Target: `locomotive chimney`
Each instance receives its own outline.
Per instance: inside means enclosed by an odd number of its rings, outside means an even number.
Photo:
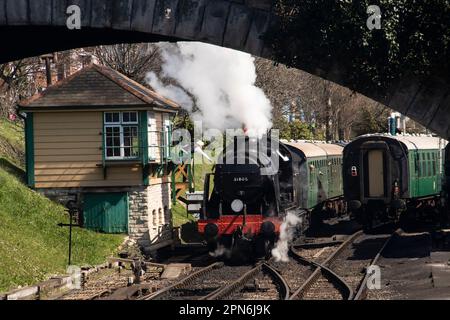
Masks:
[[[244,135],[248,135],[248,129],[244,123],[242,126],[242,128]]]

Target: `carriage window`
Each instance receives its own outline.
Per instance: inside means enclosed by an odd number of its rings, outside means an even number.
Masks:
[[[420,153],[420,176],[423,177],[424,177],[426,173],[425,168],[425,160],[424,162],[425,157],[423,153]]]
[[[433,176],[432,163],[433,165],[432,161],[431,154],[430,152],[428,155],[428,161],[429,175],[430,177]]]
[[[437,173],[437,158],[436,153],[433,153],[432,156],[432,164],[434,171],[434,175],[438,174]]]
[[[423,176],[423,165],[422,156],[423,155],[419,154],[418,169],[418,176],[421,177]]]
[[[435,176],[437,175],[437,169],[436,162],[434,159],[432,162],[432,171],[433,169],[432,175]]]

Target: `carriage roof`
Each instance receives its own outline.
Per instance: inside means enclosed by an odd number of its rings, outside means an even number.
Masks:
[[[304,153],[307,158],[312,157],[340,156],[342,155],[343,147],[339,145],[322,142],[304,141],[289,141],[283,142],[287,145],[295,148],[299,150]]]
[[[408,150],[420,150],[439,149],[443,148],[447,145],[447,141],[442,138],[425,135],[420,136],[406,135],[399,135],[393,136],[389,134],[373,134],[369,135],[365,135],[361,136],[356,139],[374,137],[383,137],[388,138],[402,142],[406,146]]]

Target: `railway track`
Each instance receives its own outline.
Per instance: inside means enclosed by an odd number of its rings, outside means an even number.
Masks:
[[[140,298],[137,300],[159,300],[163,299],[172,300],[197,300],[208,299],[209,295],[213,294],[218,290],[239,277],[242,273],[246,273],[250,270],[255,269],[250,266],[235,266],[233,267],[224,265],[222,262],[216,262],[193,273],[170,286],[157,291],[152,294]]]
[[[218,262],[212,264],[195,272],[170,286],[148,295],[138,298],[140,300],[170,299],[213,300],[224,300],[228,299],[245,300],[253,299],[262,300],[283,300],[312,299],[343,300],[362,299],[366,295],[368,275],[366,271],[369,266],[375,264],[381,253],[390,241],[391,235],[366,235],[362,231],[358,231],[344,240],[318,244],[305,244],[300,251],[299,246],[291,246],[289,262],[277,262],[272,259],[266,262],[260,262],[253,266],[226,266],[222,263]]]
[[[88,300],[97,299],[158,300],[225,300],[229,299],[244,300],[294,300],[301,299],[305,300],[314,299],[340,300],[365,299],[367,292],[367,282],[370,278],[366,271],[369,266],[375,264],[392,237],[388,234],[376,235],[368,235],[360,231],[342,240],[294,245],[290,249],[288,262],[277,262],[273,259],[253,265],[239,266],[228,266],[221,262],[216,262],[201,268],[178,281],[158,290],[145,281],[141,285],[127,286],[126,281],[132,270],[124,270],[121,275],[105,274],[82,290],[70,294],[63,298]]]
[[[365,235],[362,231],[358,231],[345,240],[337,249],[333,250],[331,246],[326,246],[319,251],[315,250],[306,254],[294,247],[291,248],[291,253],[294,258],[303,264],[312,267],[313,271],[309,273],[309,276],[298,289],[292,292],[289,299],[292,300],[302,299],[306,300],[310,299],[345,300],[360,299],[364,298],[367,291],[367,281],[369,277],[366,271],[369,266],[374,265],[385,248],[393,235]],[[317,252],[329,252],[333,252],[325,258]]]
[[[206,297],[206,300],[224,300],[228,299],[235,300],[287,300],[289,293],[289,285],[276,269],[267,263],[259,263],[252,269],[234,281],[228,284]]]
[[[216,262],[195,272],[170,286],[162,289],[151,294],[138,298],[137,300],[158,300],[162,299],[173,300],[213,300],[236,299],[239,295],[244,299],[287,299],[289,294],[289,288],[283,277],[269,264],[262,262],[258,263],[254,266],[226,266],[220,262]]]
[[[56,297],[57,299],[68,300],[94,300],[102,298],[108,296],[113,292],[118,289],[123,287],[127,287],[129,278],[133,276],[132,270],[123,270],[120,274],[116,270],[110,269],[105,271],[98,275],[94,275],[91,280],[87,286],[81,289],[76,289],[61,296]]]
[[[367,296],[368,289],[368,285],[367,285],[370,275],[367,271],[362,281],[360,282],[358,287],[355,293],[354,300],[364,300]],[[395,231],[397,232],[392,233],[384,242],[382,246],[379,250],[366,269],[372,266],[376,265],[381,255],[384,251],[391,241],[393,237],[399,231]]]
[[[362,234],[362,231],[358,231],[346,239],[336,250],[334,246],[326,246],[320,250],[333,252],[324,258],[315,259],[316,255],[305,257],[295,248],[291,246],[291,253],[299,260],[306,264],[310,265],[313,269],[313,271],[304,283],[295,291],[291,293],[289,300],[308,299],[346,300],[352,299],[353,295],[353,289],[346,283],[347,282],[331,269],[329,267],[346,248],[351,245],[354,240]],[[323,257],[325,255],[319,255]]]

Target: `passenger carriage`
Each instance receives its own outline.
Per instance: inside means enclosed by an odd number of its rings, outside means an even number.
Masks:
[[[407,213],[403,216],[417,213],[421,215],[436,215],[439,196],[441,192],[443,172],[443,150],[448,142],[437,137],[427,136],[394,136],[382,134],[361,136],[350,143],[344,148],[343,169],[344,195],[350,209],[365,226],[370,228],[376,224],[390,220],[397,220],[401,213]]]

